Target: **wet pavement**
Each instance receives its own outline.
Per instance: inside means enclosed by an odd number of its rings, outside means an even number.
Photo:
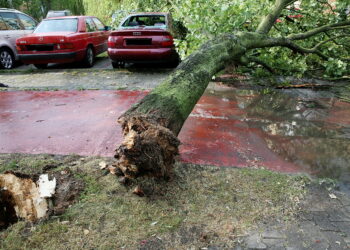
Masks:
[[[250,167],[262,167],[283,172],[305,172],[324,177],[328,176],[345,181],[350,179],[350,105],[323,91],[311,91],[307,90],[270,92],[237,89],[218,85],[211,85],[198,103],[184,125],[179,136],[182,143],[180,150],[182,161],[199,164],[207,164],[221,166]],[[0,153],[28,153],[37,154],[41,153],[113,156],[114,150],[121,141],[121,131],[116,122],[117,117],[130,107],[134,103],[146,95],[146,91],[107,90],[91,91],[24,91],[0,92]]]

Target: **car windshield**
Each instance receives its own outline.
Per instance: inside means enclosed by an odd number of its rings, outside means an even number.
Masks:
[[[67,19],[51,19],[43,20],[38,26],[35,30],[34,33],[56,32],[76,32],[77,30],[78,19],[76,18],[69,18]]]
[[[166,26],[166,19],[164,15],[135,15],[137,16],[132,16],[127,19],[121,26],[121,27],[126,28],[131,28],[137,26],[144,26],[148,28],[165,28]]]

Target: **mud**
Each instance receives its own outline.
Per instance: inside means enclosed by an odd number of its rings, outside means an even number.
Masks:
[[[53,172],[52,175],[55,179],[56,177],[57,185],[55,194],[52,198],[53,204],[50,215],[60,215],[64,213],[64,211],[78,199],[80,194],[84,189],[84,182],[80,179],[76,178],[72,172],[67,168],[58,172]]]

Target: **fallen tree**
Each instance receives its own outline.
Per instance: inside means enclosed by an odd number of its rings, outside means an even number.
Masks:
[[[180,143],[177,136],[194,106],[202,95],[213,75],[231,64],[242,65],[253,63],[259,64],[271,71],[271,67],[266,63],[255,57],[250,56],[250,51],[260,48],[285,47],[296,53],[307,54],[312,53],[327,61],[329,57],[320,51],[320,47],[327,43],[336,41],[338,37],[328,38],[310,48],[303,47],[297,44],[298,40],[307,39],[333,30],[346,29],[350,27],[350,21],[347,20],[325,25],[300,33],[277,37],[270,37],[268,34],[283,10],[296,0],[275,0],[274,6],[268,15],[263,18],[255,32],[242,31],[231,34],[224,34],[204,44],[195,52],[182,62],[174,72],[160,85],[138,103],[132,107],[120,117],[118,121],[122,125],[124,140],[116,151],[115,157],[117,161],[116,166],[121,174],[128,178],[134,178],[141,175],[152,175],[158,177],[169,177],[175,157],[178,153],[178,147]]]

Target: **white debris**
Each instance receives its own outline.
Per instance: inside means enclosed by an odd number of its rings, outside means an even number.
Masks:
[[[99,163],[99,165],[101,170],[105,169],[107,166],[106,162],[102,161]]]
[[[154,222],[153,223],[152,221],[151,226],[154,226],[159,222],[157,221]]]
[[[329,197],[332,199],[337,199],[337,196],[333,194],[329,194]]]
[[[41,198],[48,198],[52,196],[55,192],[56,184],[56,179],[54,178],[50,181],[48,177],[48,174],[44,174],[40,175],[38,182],[37,181],[39,188],[39,193]]]

